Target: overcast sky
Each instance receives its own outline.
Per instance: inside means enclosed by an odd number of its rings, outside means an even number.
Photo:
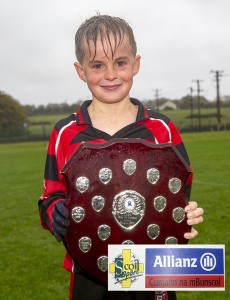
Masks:
[[[101,0],[0,0],[0,90],[11,95],[22,104],[41,104],[66,102],[70,104],[80,99],[90,99],[91,95],[84,83],[79,80],[73,66],[75,60],[74,49],[74,35],[79,25],[98,11],[102,14],[108,14],[125,18],[133,28],[138,48],[138,52],[141,56],[141,70],[135,78],[131,96],[141,99],[152,99],[155,94],[155,90],[159,88],[159,96],[173,99],[182,97],[190,92],[190,87],[194,87],[195,96],[197,85],[192,80],[201,80],[202,94],[210,100],[214,100],[216,93],[214,75],[209,72],[213,70],[225,71],[220,81],[220,87],[221,95],[230,95],[230,0],[117,0],[113,1]]]

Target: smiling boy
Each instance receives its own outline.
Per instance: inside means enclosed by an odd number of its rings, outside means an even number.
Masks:
[[[88,109],[89,114],[93,127],[104,131],[111,135],[114,134],[122,128],[130,124],[135,122],[138,110],[138,106],[130,103],[129,93],[133,83],[133,77],[138,73],[140,65],[140,56],[135,56],[136,48],[132,49],[130,39],[127,34],[120,32],[119,40],[116,32],[112,33],[111,31],[105,39],[105,32],[98,32],[97,41],[83,39],[81,52],[84,53],[83,57],[76,51],[79,62],[75,63],[75,67],[80,78],[87,83],[88,87],[92,94],[93,100]]]
[[[93,99],[85,101],[79,111],[60,121],[55,125],[50,138],[45,169],[44,192],[39,201],[39,207],[42,225],[45,229],[49,229],[59,242],[66,234],[69,226],[68,211],[64,204],[66,197],[66,186],[65,181],[60,171],[82,142],[101,144],[114,138],[141,138],[156,144],[172,142],[189,165],[189,159],[181,138],[174,124],[165,116],[157,112],[147,109],[136,99],[130,98],[129,94],[133,83],[133,77],[138,73],[140,66],[140,56],[136,54],[136,44],[131,27],[122,19],[105,15],[96,15],[83,23],[79,28],[75,36],[76,54],[78,62],[74,64],[79,78],[87,84]],[[97,300],[106,299],[165,299],[176,299],[176,294],[172,292],[128,292],[108,292],[107,287],[89,279],[80,271],[67,254],[64,263],[64,267],[71,272],[70,300],[93,299]],[[189,225],[200,224],[203,220],[203,209],[197,207],[197,202],[191,202],[185,209]],[[194,238],[198,232],[194,229],[184,235],[188,239]]]

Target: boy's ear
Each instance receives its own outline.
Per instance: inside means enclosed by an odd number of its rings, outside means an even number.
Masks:
[[[79,77],[79,78],[85,82],[86,82],[86,80],[84,72],[82,65],[78,62],[75,62],[74,65],[75,68]]]
[[[133,73],[134,77],[139,71],[140,67],[140,62],[141,56],[139,55],[138,54],[135,58],[134,66]]]

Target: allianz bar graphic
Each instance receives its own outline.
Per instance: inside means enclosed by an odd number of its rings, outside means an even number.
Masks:
[[[146,249],[146,288],[186,288],[194,288],[198,290],[203,289],[215,289],[224,288],[224,248],[200,248],[192,246],[185,247],[181,245],[179,247],[170,249],[162,248],[153,249],[149,248]]]
[[[108,270],[108,286],[109,290],[169,290],[200,290],[225,291],[225,249],[224,245],[109,245]]]

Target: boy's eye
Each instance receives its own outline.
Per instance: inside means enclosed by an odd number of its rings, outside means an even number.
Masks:
[[[101,69],[102,68],[102,64],[100,64],[96,63],[98,64],[94,64],[91,66],[95,69]]]
[[[124,61],[117,61],[116,63],[118,67],[122,67],[127,63]]]

